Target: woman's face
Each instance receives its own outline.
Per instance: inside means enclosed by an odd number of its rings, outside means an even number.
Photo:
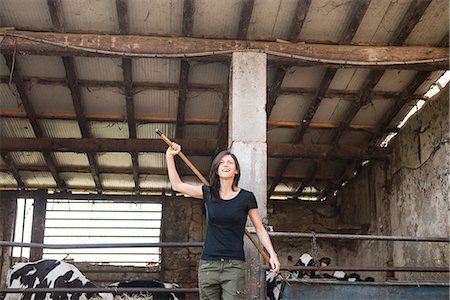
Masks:
[[[239,170],[237,170],[235,161],[231,155],[225,155],[219,162],[217,170],[217,175],[218,173],[219,178],[232,178],[237,174],[239,173]]]

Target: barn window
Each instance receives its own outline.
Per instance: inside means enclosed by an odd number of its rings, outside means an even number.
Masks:
[[[152,203],[123,201],[95,200],[75,200],[47,199],[44,244],[114,244],[156,243],[160,242],[161,212],[162,207],[160,203]],[[160,264],[160,248],[150,247],[128,248],[98,248],[76,249],[44,249],[42,258],[49,258],[70,260],[76,262],[88,262],[115,265],[148,266]],[[30,242],[31,222],[33,215],[31,202],[27,204],[19,204],[18,221],[23,223],[16,225],[16,241]],[[22,253],[18,252],[20,248],[14,253],[28,258],[28,252],[23,252],[29,249],[24,248]],[[27,231],[23,231],[24,223]]]

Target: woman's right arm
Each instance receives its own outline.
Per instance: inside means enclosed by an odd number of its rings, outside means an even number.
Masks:
[[[178,154],[181,150],[181,146],[175,143],[168,147],[166,154],[166,159],[169,178],[170,182],[172,186],[173,190],[190,196],[194,198],[203,199],[202,186],[197,186],[185,183],[181,179],[177,171],[174,159],[174,156]]]

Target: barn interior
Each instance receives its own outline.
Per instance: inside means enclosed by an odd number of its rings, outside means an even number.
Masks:
[[[242,164],[242,187],[254,191],[263,220],[272,231],[272,241],[283,266],[293,266],[302,253],[330,257],[333,266],[411,268],[409,272],[384,270],[357,272],[381,280],[426,280],[449,281],[449,85],[449,4],[447,0],[271,0],[160,0],[78,0],[0,0],[0,188],[1,288],[6,287],[7,271],[14,262],[50,258],[63,259],[76,265],[97,287],[124,280],[153,279],[178,283],[183,287],[196,287],[197,267],[206,225],[202,202],[171,191],[164,155],[167,146],[154,130],[159,129],[170,139],[182,145],[182,151],[206,178],[214,155],[230,146]],[[38,244],[109,244],[106,248],[57,249],[26,246],[30,242]],[[181,159],[176,162],[184,181],[196,184],[202,183]],[[246,249],[251,267],[263,262],[251,244]],[[117,243],[156,243],[153,247],[109,247]],[[385,240],[350,238],[359,235],[384,236]],[[179,243],[177,248],[162,245],[170,242]],[[249,280],[259,281],[258,275],[249,275]],[[306,233],[303,237],[289,233]],[[417,239],[403,241],[399,237]]]

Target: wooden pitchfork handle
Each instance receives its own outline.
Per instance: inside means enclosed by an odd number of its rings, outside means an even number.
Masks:
[[[204,185],[209,186],[208,182],[195,166],[191,163],[187,157],[180,151],[178,154],[181,158],[197,176],[201,181]],[[245,228],[244,232],[254,245],[258,251],[263,257],[265,262],[267,263],[271,262],[268,255],[264,250],[258,243],[250,232],[246,229]],[[156,133],[165,141],[168,146],[172,146],[172,141],[169,139],[158,129],[156,129]]]

